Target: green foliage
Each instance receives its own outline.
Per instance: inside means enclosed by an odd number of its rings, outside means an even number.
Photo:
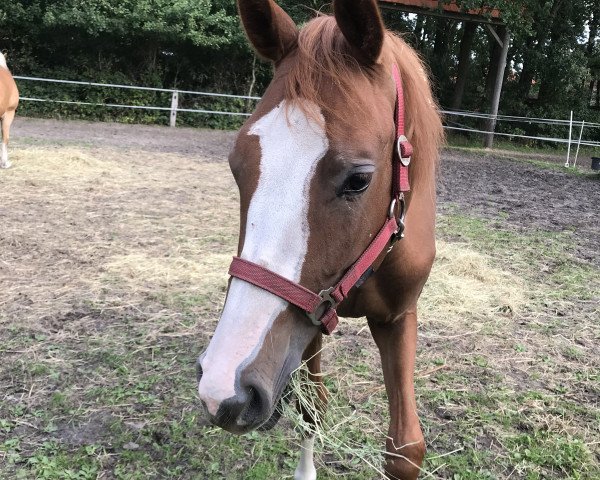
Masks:
[[[270,67],[262,65],[253,66],[253,56],[240,28],[234,2],[219,0],[138,0],[34,1],[19,0],[0,5],[0,48],[8,51],[9,64],[14,74],[62,79],[73,79],[96,82],[247,94],[252,83],[253,69],[255,80],[254,92],[265,87],[270,77]],[[19,81],[21,96],[67,101],[124,105],[170,107],[170,93]],[[20,108],[22,115],[120,121],[130,123],[168,123],[169,112],[49,103],[38,103],[23,101]],[[185,96],[180,101],[181,108],[192,108],[246,112],[254,103]],[[224,117],[211,115],[181,114],[179,124],[220,128],[237,128],[241,123],[241,117]]]
[[[261,95],[271,78],[272,66],[256,60],[240,26],[234,0],[15,0],[0,4],[0,48],[7,52],[14,74],[193,90]],[[600,8],[595,1],[490,0],[486,5],[498,9],[512,36],[499,113],[504,114],[565,119],[573,109],[576,119],[600,122],[600,53],[599,42]],[[447,108],[454,104],[458,71],[458,56],[464,30],[460,21],[405,13],[386,8],[382,13],[388,27],[403,34],[422,54],[432,70],[435,89],[441,106]],[[159,93],[20,82],[23,95],[63,100],[169,107],[169,93]],[[489,62],[497,43],[486,27],[476,29],[465,91],[458,105],[465,110],[488,111],[494,70]],[[168,112],[22,102],[21,110],[26,115],[79,118],[127,122],[168,123]],[[255,104],[233,100],[183,96],[181,107],[240,112],[250,112]],[[300,2],[281,0],[280,4],[300,26],[318,12],[331,13],[331,4],[320,0]],[[188,113],[179,116],[182,125],[237,129],[244,118]],[[500,123],[499,131],[533,136],[566,137],[566,128],[549,125]],[[464,11],[481,8],[481,0],[459,0],[458,4]],[[600,128],[587,131],[583,138],[600,141]],[[463,125],[479,128],[485,126],[476,121],[460,120]]]

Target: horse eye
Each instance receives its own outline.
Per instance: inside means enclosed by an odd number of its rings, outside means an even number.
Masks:
[[[370,183],[372,177],[372,173],[361,172],[352,174],[346,181],[343,186],[342,193],[344,195],[350,196],[359,194],[365,191],[368,187]]]

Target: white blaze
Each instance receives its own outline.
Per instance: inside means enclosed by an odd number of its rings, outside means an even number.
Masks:
[[[307,116],[296,106],[286,106],[284,101],[260,119],[249,129],[248,135],[258,135],[261,149],[260,172],[259,180],[248,209],[242,258],[259,264],[295,282],[299,281],[307,249],[309,235],[308,216],[310,185],[318,162],[326,153],[329,143],[322,126]],[[237,278],[233,278],[221,319],[202,361],[204,373],[199,386],[199,394],[206,404],[211,414],[215,415],[221,402],[235,395],[236,370],[244,363],[250,362],[259,350],[274,320],[287,306],[287,302],[268,292]]]
[[[0,67],[2,67],[8,69],[5,57],[2,53],[1,51],[0,54]]]

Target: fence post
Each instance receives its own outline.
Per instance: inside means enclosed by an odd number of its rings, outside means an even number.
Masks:
[[[170,127],[175,127],[176,125],[177,116],[178,102],[178,92],[174,91],[172,95],[171,107],[170,116]]]
[[[569,134],[568,148],[567,155],[567,159],[565,165],[565,167],[569,167],[570,157],[571,142],[572,138],[573,117],[573,111],[570,112]]]
[[[575,158],[573,166],[575,167],[577,162],[579,152],[580,148],[581,141],[582,139],[582,135],[585,123],[585,120],[583,120],[581,126],[581,128],[578,143]]]

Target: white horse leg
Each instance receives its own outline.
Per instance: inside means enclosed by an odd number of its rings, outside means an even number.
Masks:
[[[9,133],[12,122],[14,118],[15,114],[14,110],[6,112],[1,120],[2,140],[1,154],[0,161],[0,168],[8,168],[11,166],[11,162],[8,159],[8,151]]]
[[[302,442],[300,460],[294,474],[294,480],[316,480],[317,476],[316,469],[314,465],[314,444],[315,438],[312,436],[305,438]]]
[[[8,153],[7,146],[3,141],[2,146],[2,148],[0,164],[0,168],[8,168],[11,166],[11,162],[9,162],[8,157]]]
[[[2,140],[0,156],[0,168],[7,168],[3,165],[8,162],[8,155],[7,148],[4,142],[4,136],[2,133]],[[4,126],[3,125],[3,119],[4,118],[0,117],[0,127]]]

